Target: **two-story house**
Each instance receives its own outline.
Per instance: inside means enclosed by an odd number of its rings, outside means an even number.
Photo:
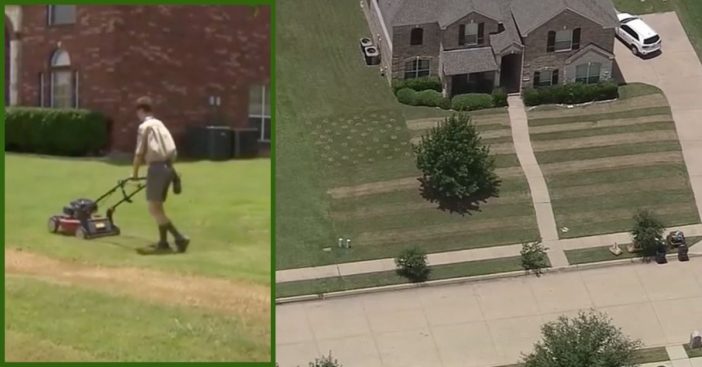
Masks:
[[[187,126],[220,123],[236,128],[258,128],[261,150],[268,149],[271,134],[270,81],[270,6],[120,5],[62,5],[5,5],[5,105],[53,108],[81,108],[103,112],[110,120],[110,147],[112,151],[130,152],[133,148],[138,122],[134,113],[133,103],[140,95],[151,95],[155,102],[158,115],[167,123],[178,141],[184,140]]]
[[[436,76],[442,80],[445,96],[471,92],[489,92],[497,86],[509,92],[518,92],[524,88],[546,86],[572,82],[593,83],[611,78],[614,58],[615,29],[618,24],[615,8],[610,0],[365,0],[366,13],[374,41],[380,46],[383,67],[389,80]]]

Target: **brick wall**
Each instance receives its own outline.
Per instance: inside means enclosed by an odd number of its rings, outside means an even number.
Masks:
[[[221,100],[220,114],[229,125],[236,127],[248,126],[248,102],[250,85],[269,82],[270,71],[270,9],[266,7],[228,6],[90,6],[78,5],[77,21],[74,25],[47,26],[47,8],[43,6],[23,6],[22,58],[20,105],[39,105],[39,73],[49,71],[50,56],[59,46],[70,54],[72,70],[79,71],[79,107],[102,111],[111,118],[111,149],[117,151],[132,151],[138,122],[134,114],[133,101],[141,95],[149,95],[154,99],[157,117],[161,118],[171,129],[178,141],[182,142],[187,124],[205,124],[213,112],[208,103],[209,96],[219,96]]]
[[[490,39],[489,35],[492,33],[497,33],[499,29],[499,22],[475,12],[469,14],[450,25],[443,32],[443,45],[445,50],[449,50],[461,48],[481,47],[490,46]],[[460,26],[463,24],[468,24],[472,22],[477,24],[484,23],[484,39],[482,43],[475,46],[467,46],[459,45],[459,36]]]
[[[405,63],[410,60],[418,56],[422,58],[431,58],[431,75],[439,75],[439,57],[441,41],[441,31],[438,23],[416,25],[423,28],[423,41],[421,45],[410,45],[411,30],[416,26],[405,26],[393,27],[392,33],[393,53],[392,66],[393,78],[400,79],[404,79]]]
[[[612,53],[614,48],[614,29],[604,29],[598,24],[569,10],[568,9],[529,34],[524,40],[525,45],[522,77],[524,81],[523,87],[531,87],[533,83],[533,76],[534,72],[545,68],[558,69],[560,74],[559,83],[563,81],[565,61],[580,50],[558,52],[547,52],[548,32],[569,29],[581,28],[581,36],[580,49],[592,43]]]

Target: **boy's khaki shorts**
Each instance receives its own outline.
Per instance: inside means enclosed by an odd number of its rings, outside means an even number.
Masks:
[[[167,162],[157,162],[149,164],[147,173],[146,194],[147,201],[152,202],[165,202],[170,185],[174,177],[174,170]]]

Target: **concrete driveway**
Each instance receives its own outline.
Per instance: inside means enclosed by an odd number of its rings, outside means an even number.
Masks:
[[[650,59],[642,59],[633,55],[618,39],[615,44],[615,55],[623,76],[627,82],[643,82],[657,86],[663,90],[669,101],[682,147],[683,153],[700,217],[702,217],[702,65],[674,11],[669,13],[645,15],[641,17],[662,36],[663,53]]]
[[[305,367],[314,357],[331,351],[346,367],[428,367],[467,367],[476,366],[484,367],[515,363],[523,352],[528,352],[540,337],[539,326],[562,315],[573,315],[582,309],[596,308],[607,313],[627,334],[640,339],[648,346],[661,346],[686,343],[693,328],[702,329],[702,262],[702,258],[694,258],[688,263],[674,262],[664,265],[640,264],[565,273],[548,274],[540,278],[526,277],[371,294],[277,306],[277,359],[281,367]]]

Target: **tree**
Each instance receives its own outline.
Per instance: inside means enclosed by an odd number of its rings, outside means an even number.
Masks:
[[[581,312],[575,317],[570,319],[564,316],[555,321],[542,325],[542,333],[543,339],[536,344],[534,352],[524,357],[525,367],[628,367],[637,365],[633,362],[635,351],[642,346],[641,341],[629,339],[620,329],[612,325],[610,320],[605,314],[591,311],[587,313]]]
[[[526,242],[522,244],[521,259],[522,267],[527,271],[534,271],[538,278],[542,273],[542,269],[549,266],[547,251],[548,249],[542,244],[540,238],[533,242]]]
[[[438,127],[433,128],[429,134],[422,137],[421,142],[414,147],[417,158],[416,165],[423,175],[419,178],[422,188],[422,195],[429,201],[438,203],[440,208],[463,214],[472,209],[477,209],[476,203],[498,195],[501,182],[495,172],[495,159],[490,153],[489,147],[482,143],[481,137],[467,114],[453,114],[442,122]]]
[[[426,252],[422,249],[418,247],[414,247],[403,250],[395,260],[398,274],[406,277],[413,282],[422,282],[426,280],[431,270],[428,268]]]
[[[660,219],[650,210],[639,210],[634,216],[634,226],[631,232],[633,237],[634,243],[636,247],[640,248],[645,257],[650,257],[655,256],[657,249],[663,241],[664,226]]]
[[[323,356],[320,358],[316,358],[315,361],[309,363],[309,367],[343,367],[343,365],[337,360],[332,357],[332,355],[331,351],[330,351],[328,356]]]

